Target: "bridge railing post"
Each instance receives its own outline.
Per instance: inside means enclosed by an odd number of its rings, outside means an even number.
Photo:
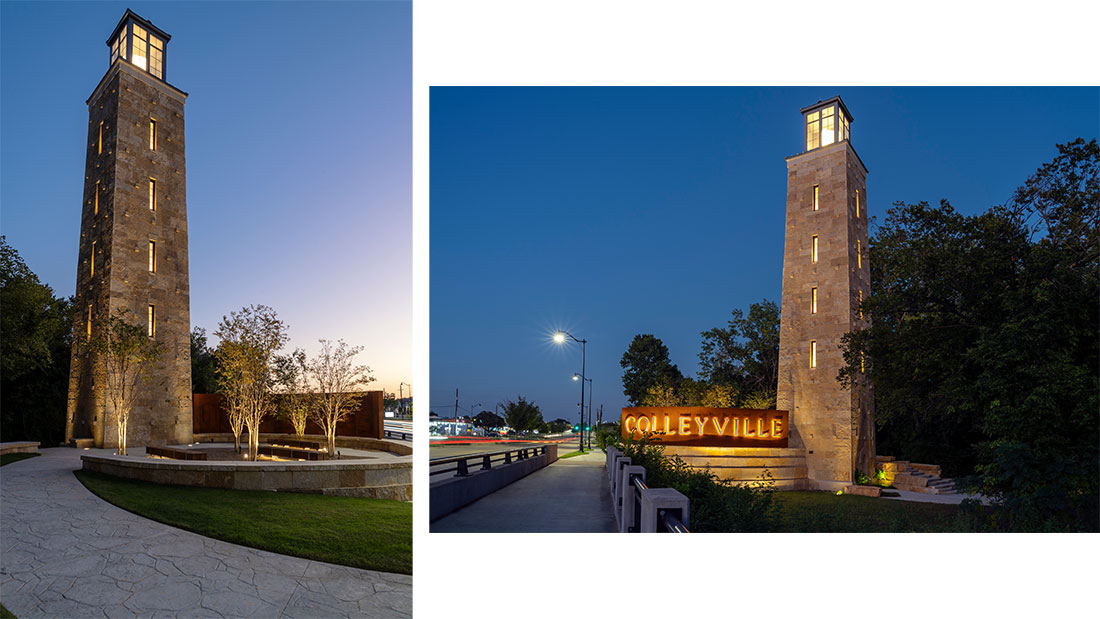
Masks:
[[[632,480],[639,476],[644,483],[646,479],[646,471],[644,467],[635,465],[627,465],[622,467],[620,474],[620,481],[617,485],[619,490],[616,496],[616,514],[622,533],[630,532],[637,524],[634,518],[635,510],[635,495]]]
[[[614,459],[621,451],[614,447],[610,446],[606,449],[605,466],[607,471],[609,484],[614,485],[614,476],[615,470],[613,465]]]
[[[641,502],[641,513],[640,532],[657,532],[661,511],[676,513],[685,527],[690,526],[689,500],[686,496],[672,488],[654,488],[642,493]]]

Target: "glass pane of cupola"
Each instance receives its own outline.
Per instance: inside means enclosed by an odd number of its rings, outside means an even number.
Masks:
[[[133,24],[133,42],[132,63],[142,69],[147,69],[147,31],[136,24]]]
[[[836,141],[835,136],[835,114],[833,105],[822,110],[822,118],[821,141],[822,146],[829,145]]]

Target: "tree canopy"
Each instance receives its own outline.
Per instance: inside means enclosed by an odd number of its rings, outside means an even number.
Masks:
[[[779,309],[776,303],[766,300],[751,305],[747,316],[739,309],[734,309],[726,328],[714,328],[701,333],[702,343],[699,355],[701,379],[710,384],[735,386],[739,392],[766,391],[774,394],[777,389],[779,336]]]
[[[213,350],[209,349],[206,329],[194,325],[190,334],[192,393],[208,394],[215,393],[217,389],[216,357]]]
[[[625,394],[634,406],[641,405],[652,387],[659,385],[669,387],[677,385],[683,377],[677,366],[670,361],[668,349],[660,339],[651,334],[638,334],[633,339],[627,350],[622,357],[620,364],[624,371],[622,379]]]
[[[520,396],[514,401],[509,400],[501,404],[505,414],[504,417],[508,425],[517,432],[526,432],[539,429],[544,425],[541,411],[535,403],[526,401],[524,397]]]
[[[73,298],[56,297],[50,286],[43,284],[4,237],[0,236],[0,357],[0,433],[4,441],[33,440],[41,442],[43,446],[57,445],[64,438],[73,329]]]
[[[952,476],[976,472],[980,492],[1001,500],[1018,527],[1079,527],[1081,513],[1097,517],[1098,412],[1100,408],[1100,342],[1097,337],[1100,266],[1100,151],[1095,140],[1058,145],[1059,155],[1031,176],[1007,204],[973,216],[960,215],[946,200],[938,205],[896,203],[869,242],[872,288],[862,307],[872,317],[872,327],[845,337],[846,367],[837,378],[847,385],[858,374],[863,353],[864,369],[875,390],[879,452],[904,459],[940,463]]]

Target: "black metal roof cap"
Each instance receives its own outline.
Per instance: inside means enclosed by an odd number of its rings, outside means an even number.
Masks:
[[[850,122],[854,121],[853,117],[850,113],[839,95],[837,95],[829,99],[812,104],[801,109],[800,112],[803,114],[820,107],[824,107],[834,102],[838,104],[843,111]]]
[[[127,8],[124,14],[105,42],[109,47],[127,20],[131,18],[141,26],[156,35],[167,43],[172,38],[169,34],[157,27],[151,22],[134,13],[131,9]]]

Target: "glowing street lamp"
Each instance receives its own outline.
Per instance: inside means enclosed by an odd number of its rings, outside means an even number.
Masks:
[[[559,330],[553,336],[553,342],[560,344],[564,344],[567,337],[582,345],[582,370],[580,374],[581,382],[580,422],[580,439],[579,452],[584,453],[584,390],[585,370],[585,352],[587,339],[578,339],[574,336],[566,331]]]

